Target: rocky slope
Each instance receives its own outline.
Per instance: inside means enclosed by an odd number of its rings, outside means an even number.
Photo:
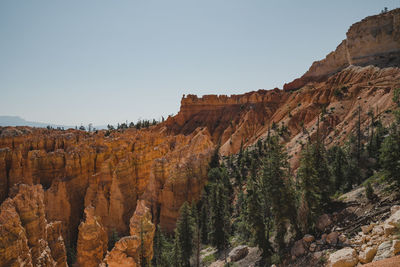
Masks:
[[[325,59],[314,62],[310,68],[301,78],[297,79],[290,83],[284,85],[284,90],[294,90],[300,88],[310,81],[320,81],[333,74],[338,72],[351,65],[363,66],[372,65],[380,67],[398,67],[400,64],[400,9],[395,9],[391,11],[383,14],[368,17],[352,25],[346,34],[347,38],[341,42],[334,52],[327,55]]]
[[[363,67],[351,66],[320,82],[311,82],[297,91],[269,90],[261,90],[241,95],[223,96],[205,96],[201,98],[191,95],[182,98],[180,112],[166,121],[166,125],[169,131],[189,133],[198,127],[207,127],[215,143],[221,142],[221,153],[225,155],[238,152],[242,143],[245,147],[255,143],[260,138],[264,137],[275,123],[277,132],[283,123],[289,130],[282,135],[295,165],[302,144],[306,143],[308,137],[314,138],[316,133],[318,118],[324,110],[326,118],[320,122],[321,134],[327,144],[342,143],[355,128],[356,121],[355,116],[360,106],[362,127],[366,129],[371,121],[367,111],[371,111],[386,123],[391,121],[389,112],[394,106],[392,102],[393,89],[400,87],[400,68],[380,68],[371,66]]]
[[[376,200],[373,202],[367,199],[364,187],[357,188],[339,197],[339,201],[343,204],[340,208],[331,213],[322,215],[318,220],[317,226],[320,234],[315,237],[310,235],[306,235],[301,239],[295,242],[291,250],[291,261],[286,265],[297,266],[303,266],[307,265],[324,266],[325,259],[328,266],[356,266],[366,264],[365,266],[384,266],[381,261],[399,254],[400,250],[400,239],[399,230],[400,216],[399,195],[391,190],[389,191],[386,184],[381,184],[377,183],[373,185],[377,194]],[[390,266],[398,266],[400,263],[399,259],[393,258]]]
[[[327,145],[343,142],[356,127],[356,113],[361,109],[360,118],[362,130],[367,133],[371,118],[366,112],[371,111],[387,125],[391,120],[392,98],[394,89],[400,87],[399,50],[399,9],[384,14],[367,18],[351,27],[344,42],[324,60],[315,63],[301,79],[285,86],[286,90],[261,90],[240,95],[224,96],[211,95],[200,97],[189,95],[182,98],[180,111],[177,115],[156,126],[141,130],[131,129],[110,132],[100,131],[91,133],[74,130],[61,131],[24,127],[0,127],[0,233],[0,266],[19,265],[23,263],[30,266],[49,265],[65,266],[65,245],[78,247],[77,259],[80,266],[94,266],[99,264],[113,266],[134,266],[140,263],[138,246],[142,241],[146,249],[146,260],[152,257],[152,239],[157,223],[166,231],[173,231],[180,207],[184,201],[196,200],[200,195],[207,178],[208,161],[216,145],[221,144],[220,153],[226,155],[238,152],[241,146],[248,147],[272,131],[279,132],[291,156],[291,165],[296,168],[302,145],[316,136],[318,122],[321,136]],[[124,237],[117,242],[112,250],[107,252],[107,241],[113,232]]]

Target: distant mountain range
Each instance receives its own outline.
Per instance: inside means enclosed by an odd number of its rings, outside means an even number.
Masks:
[[[57,124],[47,123],[38,122],[28,121],[18,116],[0,116],[0,126],[24,126],[37,127],[44,128],[48,126],[50,126],[53,128],[61,127],[62,128],[67,129],[71,128],[75,128],[75,124],[74,126],[61,125]],[[108,127],[104,125],[100,125],[102,126],[93,126],[94,128],[99,129],[105,129]],[[83,125],[86,127],[87,129],[87,125]],[[77,125],[78,127],[81,125]]]

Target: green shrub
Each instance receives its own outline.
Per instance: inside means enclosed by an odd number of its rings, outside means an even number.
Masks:
[[[371,185],[371,182],[368,181],[365,186],[365,190],[367,199],[372,202],[373,201],[376,199],[376,196],[373,189]]]
[[[215,254],[211,254],[206,256],[205,256],[202,261],[203,265],[208,266],[212,263],[216,261],[216,257]]]

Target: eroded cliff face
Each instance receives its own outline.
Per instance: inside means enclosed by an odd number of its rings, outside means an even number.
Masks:
[[[30,186],[23,184],[14,186],[11,190],[10,197],[3,202],[0,208],[0,266],[66,266],[66,252],[61,232],[57,230],[58,221],[48,224],[45,214],[45,209],[43,200],[44,196],[43,190],[41,185],[34,185]]]
[[[191,95],[183,98],[181,111],[174,117],[169,118],[166,123],[168,129],[173,132],[189,132],[198,127],[208,127],[215,143],[220,142],[221,146],[220,152],[224,155],[238,152],[241,145],[246,147],[255,143],[258,139],[266,136],[268,131],[281,133],[282,142],[286,143],[289,153],[293,156],[292,162],[296,167],[301,145],[307,143],[308,137],[315,138],[318,119],[324,111],[324,119],[320,121],[320,128],[321,136],[328,146],[335,143],[342,143],[355,129],[356,120],[355,115],[358,111],[359,105],[361,110],[361,125],[364,130],[368,128],[371,119],[367,113],[371,111],[385,123],[391,122],[390,113],[386,113],[394,107],[392,102],[393,90],[400,87],[400,68],[380,68],[371,66],[363,67],[350,66],[320,82],[311,82],[294,92],[274,89],[269,91],[261,90],[242,95],[224,96],[205,96],[201,98]],[[288,131],[282,131],[282,125],[286,126]]]
[[[49,232],[61,234],[63,239],[71,246],[78,244],[78,261],[81,266],[92,266],[102,258],[104,245],[92,252],[84,250],[92,247],[89,243],[94,240],[96,244],[107,244],[107,236],[116,230],[119,236],[134,236],[130,231],[130,219],[136,213],[138,201],[142,201],[150,212],[150,222],[160,223],[163,228],[170,231],[174,229],[180,206],[186,201],[198,198],[207,178],[207,165],[214,146],[207,129],[198,129],[187,135],[168,135],[164,125],[138,131],[131,129],[121,132],[115,131],[109,136],[105,136],[105,131],[94,133],[86,133],[74,130],[64,131],[37,129],[26,127],[7,127],[1,129],[0,147],[0,168],[3,197],[13,196],[12,186],[16,184],[32,185],[41,184],[46,189],[41,191],[41,210],[49,221],[59,221],[48,226]],[[50,239],[49,247],[54,247],[54,261],[62,261],[60,246],[56,239]],[[36,236],[25,235],[20,237],[18,242],[24,243],[24,236],[28,241],[29,248],[39,246],[31,242],[39,242]],[[25,253],[22,246],[20,252],[13,251],[18,259],[26,259],[18,255]],[[39,250],[31,249],[32,256],[27,259],[35,259]],[[104,229],[106,235],[93,233],[100,229]],[[84,219],[83,211],[86,207],[86,222],[79,224]],[[101,228],[95,228],[97,224],[101,224]]]
[[[301,88],[308,82],[317,81],[321,81],[327,77],[351,65],[361,66],[374,65],[382,68],[391,67],[396,67],[400,66],[400,9],[398,8],[383,14],[368,17],[352,25],[346,35],[347,38],[337,47],[335,51],[327,55],[325,59],[314,62],[308,71],[300,78],[296,79],[290,83],[284,85],[284,90],[293,90]]]

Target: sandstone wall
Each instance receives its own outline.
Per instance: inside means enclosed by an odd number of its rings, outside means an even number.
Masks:
[[[290,83],[284,85],[284,90],[294,90],[300,88],[310,81],[320,81],[329,76],[351,65],[363,66],[372,65],[380,67],[400,67],[400,8],[382,14],[368,17],[352,25],[349,29],[346,35],[347,38],[337,47],[335,51],[327,55],[325,59],[314,62],[308,71],[300,78],[296,79]]]
[[[57,228],[60,222],[55,222],[48,224],[45,214],[44,200],[44,193],[41,185],[30,186],[23,184],[14,186],[11,190],[10,198],[7,198],[0,207],[0,266],[66,266],[66,252],[61,232]]]

